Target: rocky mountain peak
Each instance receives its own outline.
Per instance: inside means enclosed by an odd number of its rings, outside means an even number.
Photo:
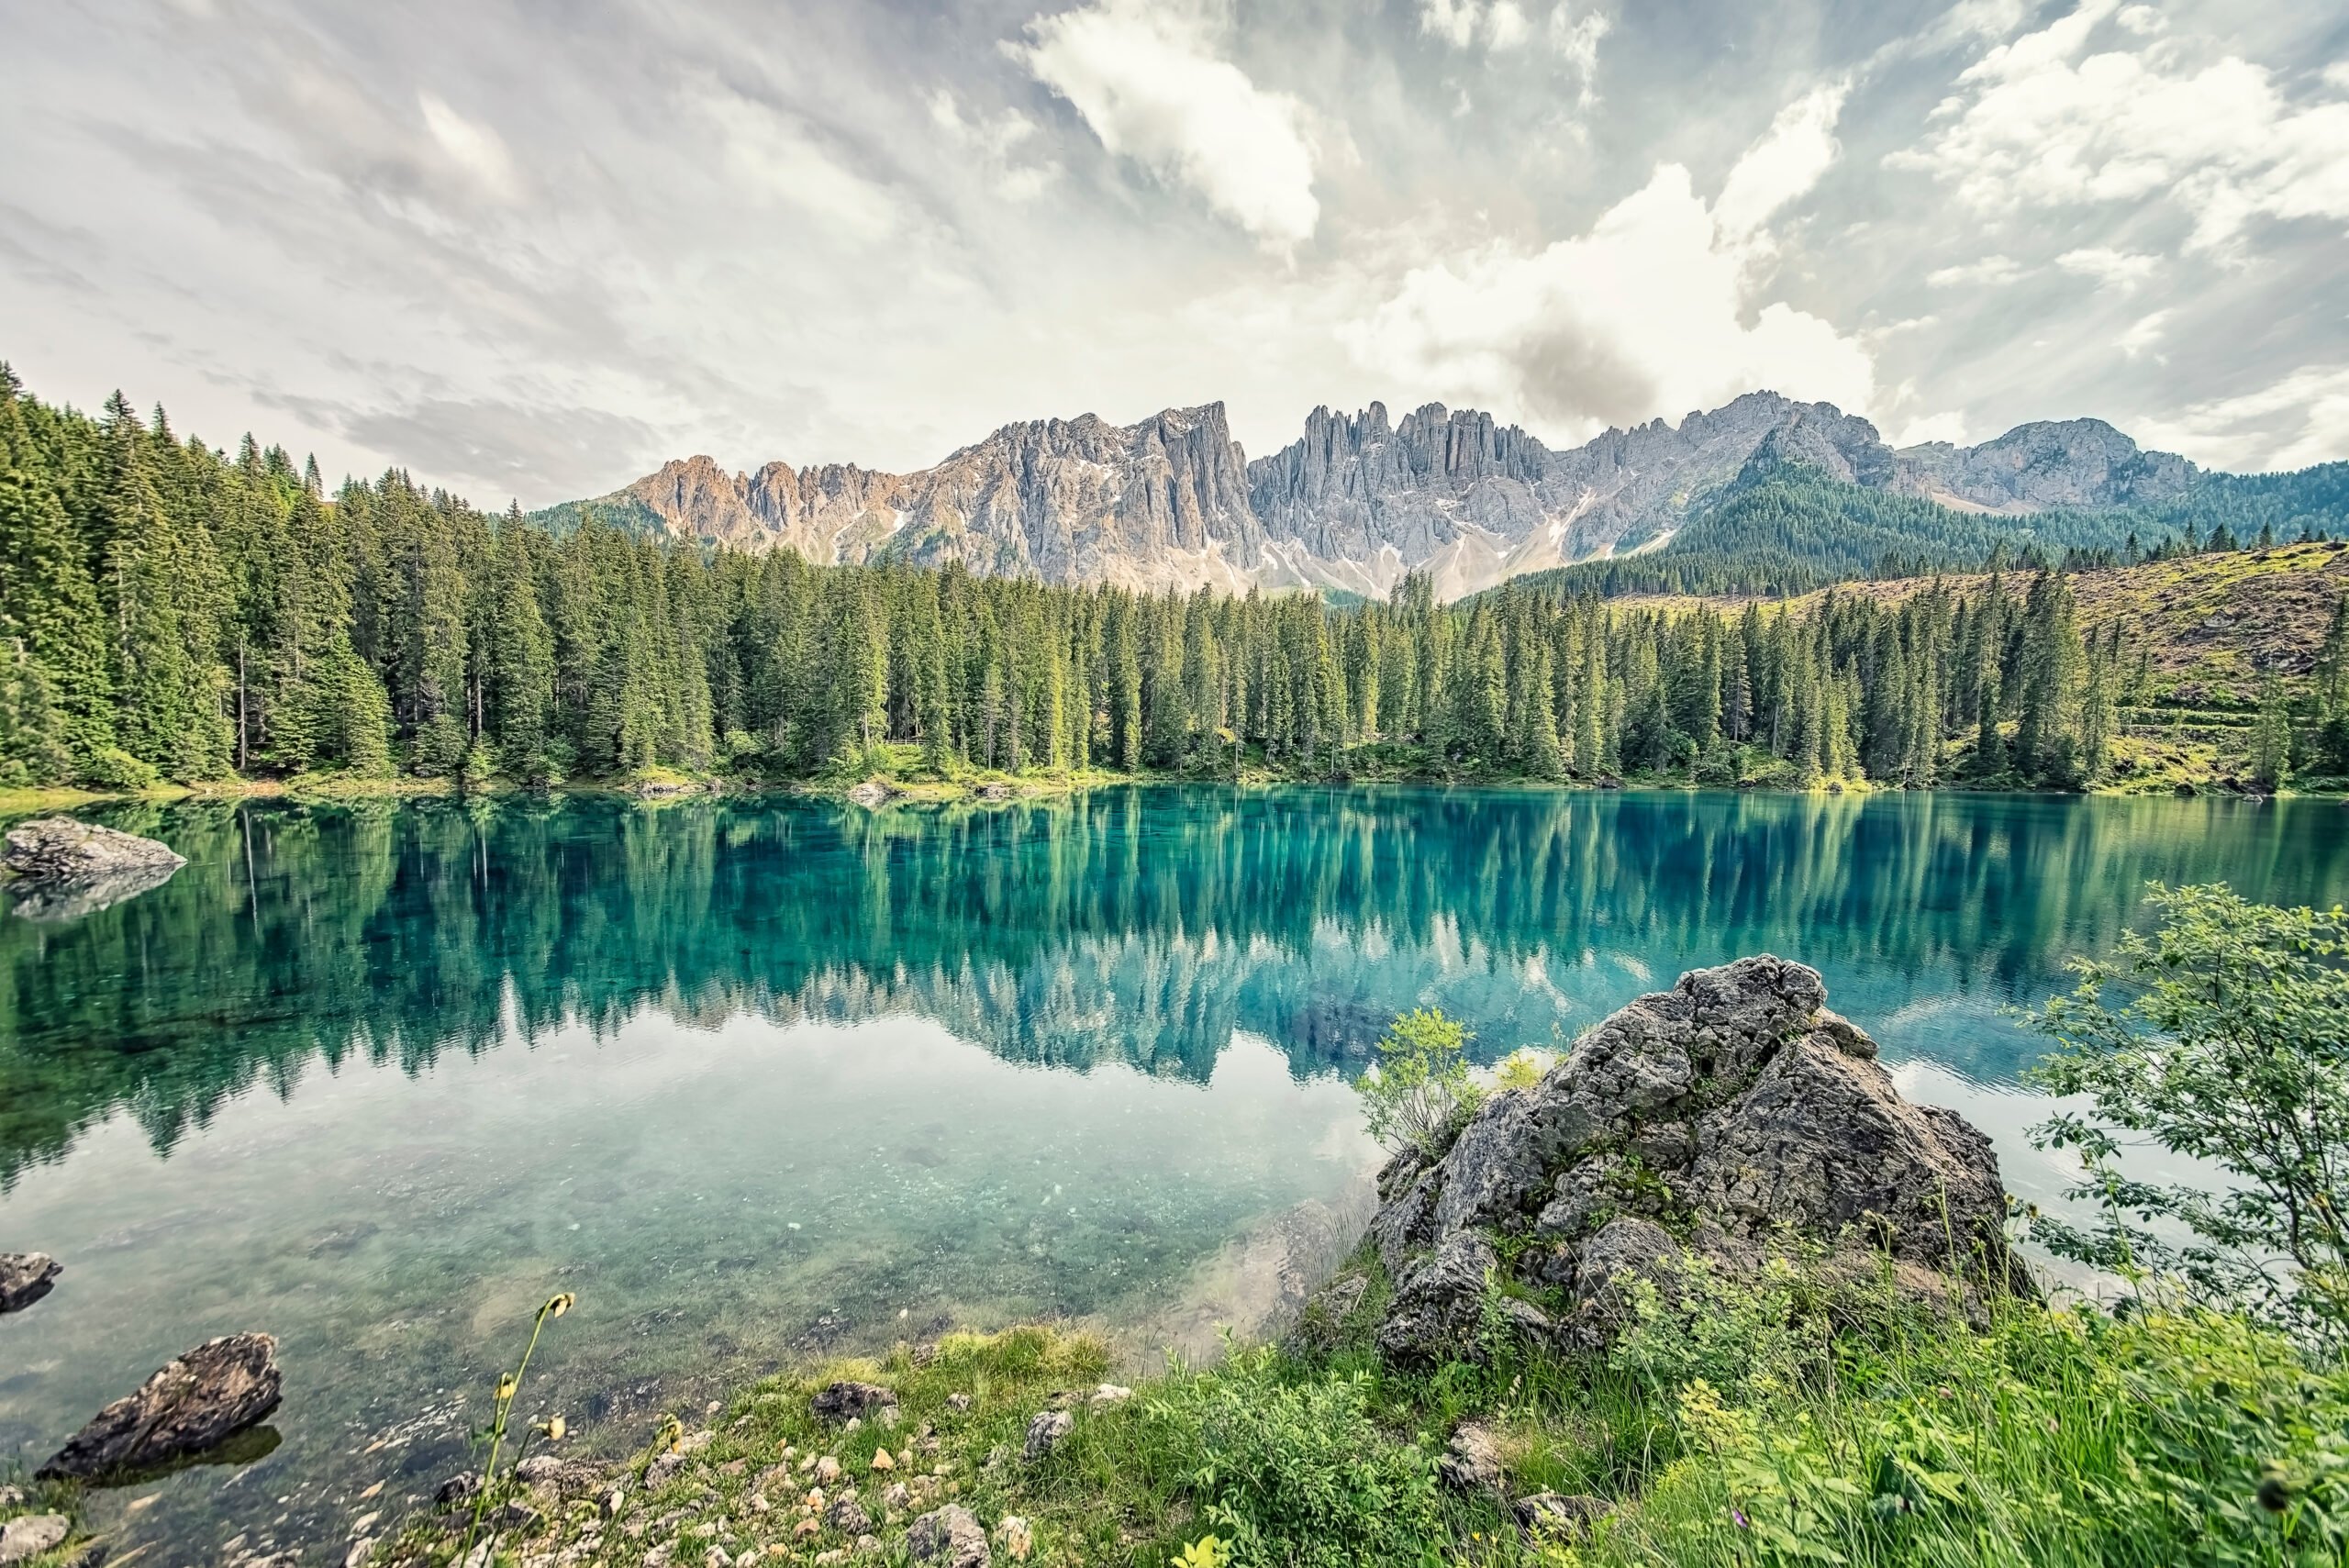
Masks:
[[[1222,402],[1169,407],[1121,427],[1093,414],[1008,423],[929,468],[902,475],[837,463],[797,469],[777,461],[748,475],[729,473],[705,454],[676,461],[605,499],[640,527],[649,517],[670,535],[751,548],[788,547],[820,562],[960,560],[974,571],[1160,588],[1332,587],[1382,596],[1408,571],[1431,573],[1442,596],[1457,596],[1531,571],[1655,546],[1719,498],[1788,467],[1966,509],[2024,513],[2046,507],[2136,505],[2177,494],[2199,475],[2182,457],[2148,451],[2100,419],[2029,423],[1973,449],[1934,442],[1892,451],[1867,419],[1764,389],[1670,423],[1659,417],[1560,450],[1486,412],[1429,402],[1395,419],[1382,402],[1349,413],[1316,406],[1296,441],[1251,462],[1232,438]]]

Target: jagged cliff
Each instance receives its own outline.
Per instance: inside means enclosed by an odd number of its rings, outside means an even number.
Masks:
[[[1893,450],[1868,420],[1758,391],[1672,426],[1660,418],[1560,451],[1485,413],[1429,404],[1393,422],[1381,403],[1352,415],[1315,408],[1298,441],[1251,462],[1230,435],[1222,404],[1168,409],[1129,427],[1092,416],[1010,424],[928,469],[899,475],[841,464],[729,473],[706,456],[674,462],[611,495],[558,511],[601,510],[636,527],[748,548],[786,547],[820,562],[961,562],[975,572],[1143,587],[1326,587],[1383,596],[1406,572],[1427,572],[1449,599],[1528,572],[1658,546],[1725,489],[1788,465],[1969,510],[2025,513],[2051,506],[2108,506],[2155,501],[2183,491],[2199,474],[2182,457],[2148,451],[2099,419],[2025,425],[1974,449],[1934,443]]]

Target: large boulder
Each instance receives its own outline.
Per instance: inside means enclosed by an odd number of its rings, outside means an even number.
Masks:
[[[184,858],[158,841],[58,816],[27,821],[6,831],[0,862],[23,878],[59,882],[90,881],[135,870],[157,868],[173,872],[185,864]]]
[[[18,1311],[34,1304],[49,1294],[57,1276],[63,1271],[61,1264],[46,1254],[38,1252],[0,1253],[0,1313]]]
[[[260,1421],[280,1404],[281,1382],[273,1338],[264,1334],[238,1334],[212,1340],[184,1353],[153,1373],[138,1391],[106,1407],[37,1472],[39,1478],[83,1481],[146,1471],[213,1448]]]
[[[2006,1195],[1987,1138],[1952,1111],[1905,1103],[1878,1062],[1873,1040],[1825,1007],[1826,988],[1815,970],[1766,955],[1685,974],[1671,991],[1643,996],[1595,1027],[1534,1086],[1493,1094],[1439,1161],[1401,1156],[1380,1176],[1382,1208],[1368,1230],[1395,1286],[1377,1340],[1390,1360],[1424,1363],[1471,1353],[1496,1317],[1484,1301],[1495,1284],[1503,1323],[1586,1345],[1604,1344],[1626,1318],[1631,1278],[1668,1281],[1678,1260],[1694,1255],[1732,1273],[1758,1268],[1771,1249],[1798,1237],[1846,1260],[1888,1255],[1898,1279],[2029,1292],[2030,1280],[2005,1246]]]
[[[61,817],[30,820],[9,829],[0,849],[0,862],[19,880],[14,896],[15,912],[32,919],[52,921],[77,918],[162,884],[187,862],[174,851],[154,840]]]

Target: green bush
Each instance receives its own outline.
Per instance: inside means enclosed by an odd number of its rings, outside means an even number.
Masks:
[[[1442,1526],[1433,1456],[1425,1447],[1391,1439],[1367,1417],[1372,1384],[1362,1374],[1330,1374],[1295,1383],[1285,1381],[1277,1351],[1262,1349],[1240,1353],[1212,1373],[1174,1377],[1152,1394],[1146,1409],[1156,1440],[1191,1469],[1187,1483],[1205,1520],[1243,1568],[1275,1564],[1306,1568],[1347,1568],[1364,1563],[1419,1563],[1449,1538]]]
[[[1375,1139],[1392,1150],[1414,1149],[1431,1158],[1442,1154],[1481,1101],[1483,1092],[1471,1077],[1464,1052],[1468,1031],[1437,1009],[1418,1009],[1397,1017],[1377,1047],[1380,1060],[1353,1084],[1364,1102],[1367,1128]]]
[[[155,766],[117,747],[104,747],[95,752],[83,768],[83,776],[86,783],[102,789],[139,790],[152,787],[160,782],[160,773]]]
[[[2148,899],[2164,916],[2158,933],[2124,935],[2115,962],[2075,962],[2083,982],[2070,996],[2054,999],[2037,1020],[2059,1047],[2031,1076],[2052,1094],[2087,1097],[2088,1109],[2057,1115],[2033,1131],[2041,1144],[2076,1149],[2089,1162],[2088,1179],[2073,1195],[2097,1201],[2104,1217],[2097,1230],[2043,1220],[2039,1238],[2053,1250],[2117,1273],[2182,1284],[2206,1303],[2247,1306],[2338,1347],[2349,1342],[2349,912],[2254,906],[2220,886],[2165,887],[2154,884]],[[2147,1135],[2163,1147],[2220,1166],[2240,1184],[2216,1191],[2201,1184],[2156,1184],[2127,1178],[2113,1162],[2125,1135]],[[2156,1218],[2183,1226],[2193,1240],[2175,1246],[2146,1226]]]

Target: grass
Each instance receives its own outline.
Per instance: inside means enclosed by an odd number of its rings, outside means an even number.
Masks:
[[[2349,1551],[2349,1377],[2243,1318],[2215,1314],[2007,1303],[1916,1303],[1880,1279],[1781,1263],[1759,1282],[1691,1277],[1669,1303],[1651,1289],[1612,1351],[1581,1357],[1493,1339],[1486,1358],[1410,1376],[1383,1367],[1367,1342],[1386,1289],[1370,1257],[1353,1262],[1368,1288],[1340,1319],[1317,1307],[1286,1343],[1238,1351],[1212,1369],[1173,1368],[1120,1397],[1097,1392],[1112,1363],[1100,1340],[1045,1326],[944,1338],[933,1348],[818,1366],[747,1388],[708,1425],[629,1463],[629,1498],[610,1520],[584,1497],[552,1510],[550,1538],[514,1543],[514,1559],[574,1550],[583,1562],[701,1562],[713,1545],[737,1562],[828,1562],[856,1544],[823,1519],[845,1488],[869,1513],[879,1562],[903,1562],[907,1523],[948,1502],[969,1507],[999,1544],[1024,1533],[1038,1564],[1175,1564],[1210,1534],[1238,1564],[1543,1564],[1553,1568],[1727,1568],[1764,1563],[2103,1565],[2341,1563]],[[1453,1428],[1473,1418],[1495,1432],[1516,1496],[1543,1490],[1590,1497],[1604,1515],[1571,1536],[1526,1536],[1500,1496],[1459,1493],[1439,1481],[1435,1462]],[[842,1429],[811,1415],[809,1395],[839,1376],[885,1384],[898,1392],[899,1418]],[[1041,1462],[1020,1458],[1029,1420],[1052,1407],[1070,1409],[1074,1427]],[[458,1537],[428,1526],[401,1538],[381,1561],[448,1562]]]

